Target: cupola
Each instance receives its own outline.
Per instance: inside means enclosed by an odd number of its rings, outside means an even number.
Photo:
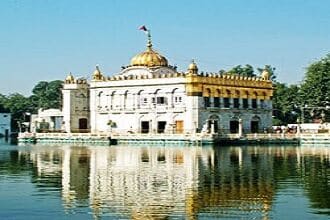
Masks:
[[[196,74],[197,76],[198,72],[198,68],[194,60],[191,60],[193,61],[189,64],[188,69],[188,73],[191,74]]]
[[[92,79],[95,81],[103,81],[104,79],[104,77],[101,72],[98,65],[96,65],[96,68],[92,75]]]
[[[65,83],[67,84],[71,84],[75,83],[75,80],[71,72],[69,74],[65,79]]]
[[[147,47],[146,51],[140,53],[134,56],[131,60],[130,66],[136,66],[155,67],[164,67],[168,66],[168,62],[166,58],[158,53],[159,52],[154,51],[152,47],[152,44],[150,32],[148,29],[148,38]]]

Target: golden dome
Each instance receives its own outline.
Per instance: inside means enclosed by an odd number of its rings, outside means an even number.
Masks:
[[[68,76],[66,77],[65,82],[66,83],[71,84],[69,83],[74,83],[75,80],[71,72],[70,72]]]
[[[168,66],[168,62],[166,58],[156,52],[151,49],[149,50],[148,48],[148,50],[139,54],[138,54],[131,59],[131,65],[134,66],[145,66],[149,67],[162,66]]]
[[[148,32],[148,37],[147,50],[143,52],[138,54],[131,59],[131,61],[130,65],[133,66],[142,66],[151,67],[164,66],[168,66],[168,62],[166,58],[158,53],[152,49],[152,46],[150,32]]]

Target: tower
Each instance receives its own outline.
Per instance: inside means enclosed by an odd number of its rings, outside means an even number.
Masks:
[[[64,82],[64,86],[62,90],[63,98],[63,110],[62,108],[63,116],[63,130],[68,133],[75,132],[84,133],[89,132],[90,128],[90,122],[89,99],[89,86],[85,79],[75,79],[71,72],[66,78]]]

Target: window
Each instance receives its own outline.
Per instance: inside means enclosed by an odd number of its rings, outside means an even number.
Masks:
[[[257,108],[257,99],[252,99],[252,108]]]
[[[147,104],[148,103],[148,99],[147,98],[143,98],[143,104]]]
[[[210,107],[210,98],[208,97],[204,97],[204,106],[205,108]]]
[[[214,107],[220,107],[220,98],[218,97],[214,97]]]
[[[180,96],[176,96],[175,98],[175,102],[178,103],[182,102],[182,97]]]
[[[264,100],[260,100],[260,108],[265,108],[265,105]]]
[[[166,104],[166,98],[164,97],[157,97],[157,104]]]
[[[229,98],[224,98],[224,107],[226,108],[230,108],[230,102]]]
[[[233,99],[234,103],[233,101],[234,107],[235,108],[239,108],[239,98],[235,98]]]
[[[248,99],[243,99],[243,108],[245,108],[245,109],[249,107],[248,103]]]

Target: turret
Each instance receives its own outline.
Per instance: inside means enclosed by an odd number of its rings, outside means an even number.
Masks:
[[[190,74],[197,75],[198,73],[198,68],[195,62],[194,61],[193,59],[192,62],[189,64],[188,69],[188,74]]]

